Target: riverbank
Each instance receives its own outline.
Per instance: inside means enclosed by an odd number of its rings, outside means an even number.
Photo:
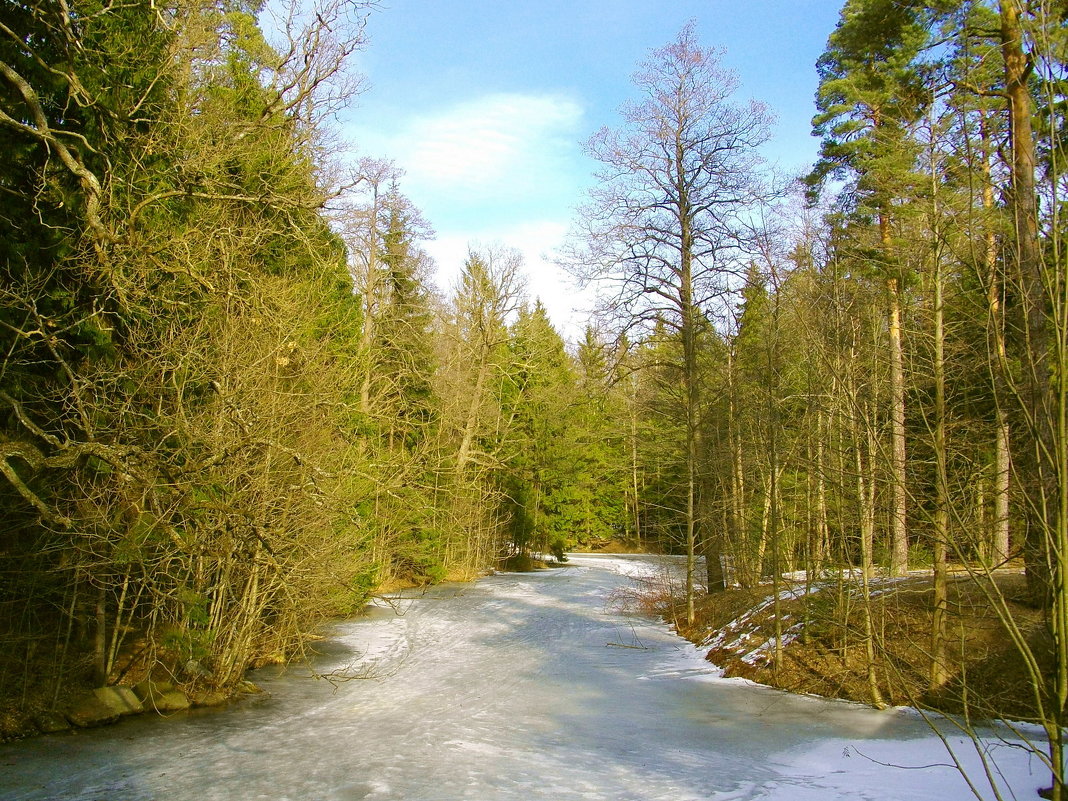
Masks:
[[[94,680],[90,654],[73,650],[64,656],[36,651],[31,658],[14,659],[12,654],[0,654],[0,669],[21,677],[19,682],[8,682],[13,691],[0,695],[0,743],[67,731],[107,726],[133,716],[165,716],[205,707],[221,707],[261,692],[259,686],[243,678],[221,686],[212,682],[212,676],[199,661],[170,652],[162,643],[151,643],[143,635],[127,637],[119,651],[107,685]],[[250,670],[270,665],[286,665],[304,660],[314,653],[314,643],[322,638],[319,632],[349,618],[329,617],[321,620],[302,636],[297,652],[263,654],[245,668]],[[395,578],[377,588],[371,599],[426,586],[408,578]],[[455,571],[444,577],[447,583],[474,581],[494,572],[485,570]],[[528,558],[529,565],[500,564],[501,570],[533,570],[558,566]]]
[[[791,692],[844,699],[875,705],[907,705],[989,719],[1035,720],[1038,716],[1031,675],[1002,613],[1009,613],[1013,625],[1035,655],[1039,673],[1046,673],[1053,649],[1040,612],[1024,603],[1026,588],[1022,569],[997,570],[990,578],[977,578],[961,572],[950,576],[946,623],[945,680],[931,687],[933,593],[930,575],[919,571],[903,579],[873,578],[870,585],[870,611],[866,610],[855,579],[837,574],[807,584],[803,576],[781,582],[778,589],[778,626],[772,585],[734,589],[697,598],[695,624],[687,625],[678,579],[663,574],[639,579],[634,591],[621,602],[671,621],[680,634],[707,651],[707,660],[721,668],[727,677],[741,677]],[[871,616],[871,651],[868,647],[865,617]],[[780,659],[776,665],[776,631],[781,644]]]
[[[29,801],[97,801],[102,798],[130,801],[232,801],[245,798],[394,799],[553,801],[573,797],[678,801],[755,797],[775,801],[806,801],[863,796],[870,801],[969,798],[967,782],[945,756],[943,742],[919,716],[904,710],[877,711],[720,679],[717,671],[657,618],[618,613],[604,603],[658,563],[651,557],[573,556],[565,568],[527,573],[501,573],[470,584],[448,584],[404,593],[362,617],[335,624],[311,666],[269,667],[250,675],[265,692],[218,714],[181,713],[166,721],[138,718],[68,736],[33,738],[4,746],[0,796]],[[981,750],[959,732],[946,732],[968,775],[982,777],[987,743],[998,758],[996,779],[1002,798],[1030,798],[1039,781],[1033,755],[1008,728],[987,731]]]
[[[781,662],[775,666],[775,610],[770,585],[697,597],[695,624],[685,625],[677,567],[633,578],[634,583],[614,593],[615,606],[665,618],[680,634],[707,651],[707,660],[722,669],[726,677],[741,677],[786,691],[862,702],[923,707],[986,718],[1036,719],[1035,698],[1025,664],[989,597],[1000,597],[1044,666],[1050,652],[1040,612],[1023,603],[1026,587],[1021,570],[997,571],[988,586],[959,574],[950,583],[947,666],[950,678],[934,691],[929,687],[931,600],[930,576],[919,573],[904,579],[873,578],[871,610],[877,698],[873,698],[864,638],[863,607],[847,577],[837,576],[807,585],[804,580],[783,581],[779,595]],[[151,674],[123,661],[121,687],[96,688],[89,679],[69,680],[57,691],[27,684],[22,696],[0,699],[0,742],[74,728],[108,724],[136,713],[167,714],[193,707],[221,705],[257,690],[247,681],[224,690],[206,688],[193,677],[197,665],[174,666],[167,676]],[[501,565],[510,570],[539,570],[550,566],[531,559],[531,563]]]
[[[111,684],[100,686],[92,680],[88,669],[72,673],[59,684],[46,676],[33,680],[45,670],[43,665],[30,666],[20,694],[0,697],[0,743],[46,734],[111,725],[131,716],[147,715],[166,716],[195,708],[222,706],[238,698],[259,693],[259,688],[251,682],[243,680],[226,687],[217,687],[198,679],[199,666],[195,663],[183,665],[156,663],[153,669],[137,664],[137,651],[123,653],[117,669],[122,675]]]

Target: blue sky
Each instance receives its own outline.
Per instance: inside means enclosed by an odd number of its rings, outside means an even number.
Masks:
[[[559,244],[596,166],[582,154],[582,143],[602,125],[616,125],[619,105],[634,95],[630,75],[651,50],[668,43],[691,18],[704,45],[723,49],[722,64],[739,74],[741,99],[752,97],[767,103],[779,118],[775,136],[764,154],[786,169],[800,171],[816,157],[817,141],[809,134],[816,80],[814,64],[838,18],[839,0],[579,0],[384,0],[368,23],[369,42],[358,63],[371,86],[343,117],[346,137],[354,142],[359,155],[392,158],[406,173],[400,185],[433,224],[438,237],[424,246],[438,260],[440,288],[447,289],[458,273],[470,244],[504,243],[525,252],[530,295],[542,297],[557,324],[572,338],[581,326],[581,302],[567,279],[545,257]]]

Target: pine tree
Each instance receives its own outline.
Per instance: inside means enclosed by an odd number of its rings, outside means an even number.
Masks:
[[[808,179],[813,188],[821,185],[828,176],[853,176],[851,206],[861,219],[873,215],[877,227],[876,240],[867,259],[869,273],[881,278],[886,286],[891,376],[891,573],[904,576],[908,563],[904,357],[902,339],[902,295],[908,276],[895,252],[894,229],[900,199],[910,197],[917,149],[909,134],[910,127],[921,115],[930,95],[923,87],[915,59],[928,40],[928,29],[915,5],[887,0],[849,0],[842,10],[840,21],[817,65],[821,80],[816,100],[820,112],[813,120],[814,131],[822,136],[821,157]]]

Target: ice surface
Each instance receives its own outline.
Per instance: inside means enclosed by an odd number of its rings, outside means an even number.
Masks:
[[[514,799],[645,799],[671,801],[747,799],[966,799],[970,793],[939,740],[913,711],[875,711],[853,704],[785,694],[742,681],[722,679],[697,649],[655,621],[617,613],[608,601],[614,590],[660,569],[650,557],[573,556],[569,567],[533,574],[501,574],[467,585],[445,585],[426,593],[410,592],[363,618],[339,624],[311,670],[261,671],[252,677],[269,692],[222,710],[197,711],[163,720],[132,719],[114,727],[0,746],[0,798],[146,801],[420,799],[428,801]],[[1047,780],[1039,763],[1024,750],[1003,745],[992,731],[988,745],[1006,786],[1025,799]],[[978,778],[980,762],[971,743],[955,735],[961,759]]]

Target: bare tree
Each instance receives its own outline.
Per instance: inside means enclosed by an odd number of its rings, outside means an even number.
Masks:
[[[628,327],[661,321],[675,331],[683,346],[680,367],[685,421],[687,620],[693,621],[694,571],[697,495],[698,414],[702,398],[698,380],[697,333],[704,317],[737,284],[741,238],[740,218],[768,192],[760,177],[761,160],[756,150],[768,139],[772,116],[764,105],[754,101],[744,104],[731,100],[738,84],[736,77],[720,65],[718,51],[700,47],[692,22],[669,44],[652,52],[633,79],[641,98],[624,106],[621,127],[601,130],[588,141],[588,152],[604,165],[577,222],[564,261],[579,277],[611,285],[613,306],[624,313]],[[718,547],[707,550],[707,558],[718,559]]]
[[[350,271],[362,299],[363,315],[360,337],[360,345],[364,366],[360,395],[360,411],[365,416],[370,413],[371,401],[370,395],[373,369],[371,352],[379,314],[378,303],[385,278],[380,266],[383,234],[382,227],[388,215],[386,207],[391,193],[390,189],[404,173],[391,160],[363,157],[352,172],[351,181],[354,190],[362,190],[363,196],[345,208],[337,221],[350,252]]]

